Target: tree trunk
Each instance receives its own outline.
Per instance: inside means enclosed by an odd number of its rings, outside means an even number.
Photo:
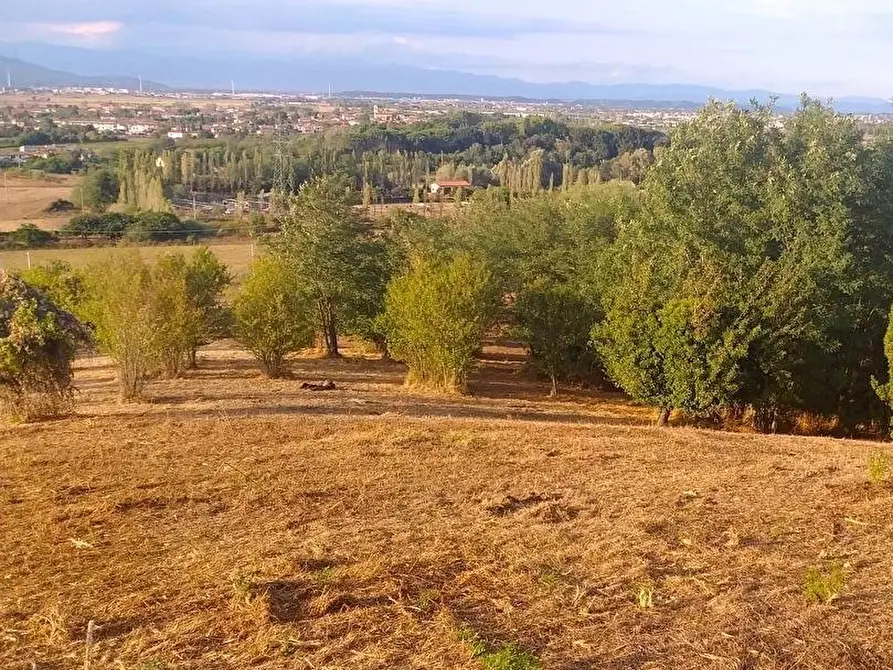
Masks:
[[[325,350],[326,357],[333,358],[339,357],[337,330],[335,311],[331,303],[325,299],[320,299],[317,304],[322,344]]]
[[[668,427],[669,423],[670,416],[672,412],[672,407],[667,407],[665,408],[661,408],[657,423],[658,427]]]
[[[552,374],[551,377],[551,390],[549,396],[550,398],[554,398],[558,396],[558,388],[556,375]]]

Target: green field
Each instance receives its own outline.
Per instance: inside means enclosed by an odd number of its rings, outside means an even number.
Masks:
[[[10,270],[19,270],[28,268],[29,260],[32,265],[46,264],[56,260],[64,260],[76,267],[83,267],[103,260],[114,254],[129,253],[136,249],[146,260],[151,260],[165,253],[178,252],[189,254],[197,247],[193,245],[157,245],[155,246],[133,247],[124,246],[116,247],[99,247],[68,249],[45,249],[26,251],[0,251],[0,268]],[[208,246],[221,261],[227,265],[235,275],[244,274],[250,264],[252,256],[252,244],[247,242],[227,244],[214,244]]]

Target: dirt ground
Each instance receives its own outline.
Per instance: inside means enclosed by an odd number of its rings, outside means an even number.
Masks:
[[[46,209],[52,202],[58,199],[71,200],[75,178],[67,175],[54,175],[52,179],[32,179],[0,175],[0,231],[12,231],[24,223],[30,223],[47,230],[57,230],[70,219],[70,214],[55,215],[47,214]]]
[[[546,386],[522,375],[520,351],[491,347],[472,381],[473,397],[445,398],[404,389],[400,365],[356,358],[332,362],[303,357],[294,365],[294,379],[268,382],[234,347],[219,345],[204,353],[201,368],[183,380],[153,382],[148,405],[115,403],[114,369],[101,357],[79,362],[77,416],[59,421],[0,428],[0,667],[7,669],[400,669],[562,670],[648,668],[893,668],[893,488],[867,483],[867,459],[885,445],[865,442],[654,428],[653,414],[618,395],[579,391],[549,401]],[[813,603],[803,594],[808,569],[828,570],[835,564],[846,577],[840,596],[829,604]],[[334,380],[334,392],[300,390],[302,381]],[[651,608],[636,602],[652,588]]]

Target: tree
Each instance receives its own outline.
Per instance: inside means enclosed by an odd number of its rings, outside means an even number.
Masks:
[[[539,371],[547,376],[551,383],[551,397],[558,396],[558,380],[586,377],[594,365],[590,344],[590,331],[597,319],[596,314],[584,297],[569,285],[543,281],[519,293],[516,307],[522,338],[529,348],[534,364]]]
[[[95,169],[89,171],[84,178],[81,185],[82,202],[84,207],[95,213],[104,213],[110,205],[115,203],[119,196],[119,185],[116,175],[109,169]]]
[[[884,370],[879,344],[884,328],[883,315],[893,294],[893,232],[887,224],[891,210],[884,193],[893,173],[878,149],[868,149],[852,121],[807,99],[782,132],[773,122],[771,108],[709,104],[694,121],[675,130],[670,147],[660,152],[644,183],[645,201],[640,215],[621,229],[606,271],[605,320],[594,329],[594,339],[612,379],[637,399],[661,408],[664,419],[673,406],[709,419],[748,407],[759,430],[776,430],[800,410],[838,417],[841,432],[851,432],[878,414],[877,403],[870,398],[870,375]]]
[[[4,271],[0,271],[0,396],[8,412],[15,418],[27,420],[57,415],[67,410],[73,397],[73,377],[71,363],[79,346],[91,343],[91,333],[73,314],[57,306],[43,293]]]
[[[475,353],[480,349],[485,331],[492,321],[498,305],[498,292],[490,274],[484,266],[464,254],[450,261],[435,261],[418,258],[414,259],[408,272],[394,280],[388,288],[385,313],[383,318],[390,348],[395,357],[408,365],[407,383],[449,392],[464,392]]]
[[[286,372],[286,357],[313,343],[313,303],[289,265],[275,256],[266,256],[255,262],[233,306],[236,337],[260,363],[265,373],[272,378],[282,377]]]
[[[290,266],[315,307],[318,333],[328,356],[339,356],[338,334],[340,325],[351,317],[352,297],[370,290],[372,284],[382,284],[382,278],[378,272],[380,265],[376,260],[381,251],[368,226],[352,207],[342,184],[332,177],[313,179],[304,184],[292,202],[290,212],[282,221],[280,237],[271,240],[270,249],[272,254]]]
[[[193,368],[197,365],[196,354],[198,346],[210,343],[213,339],[225,336],[229,330],[230,313],[222,303],[223,293],[232,282],[232,277],[223,263],[206,247],[200,247],[193,254],[186,268],[186,277],[187,291],[191,302],[201,313],[201,326],[190,345],[189,360],[189,367]]]

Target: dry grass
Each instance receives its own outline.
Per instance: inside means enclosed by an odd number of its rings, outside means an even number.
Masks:
[[[105,260],[111,255],[131,252],[134,247],[121,246],[117,247],[100,247],[57,249],[43,249],[26,251],[0,251],[0,268],[12,270],[27,268],[29,252],[33,265],[47,264],[55,260],[64,260],[76,267],[84,267]],[[208,246],[222,262],[227,265],[231,272],[237,275],[245,274],[250,264],[252,256],[251,244],[247,242],[226,244],[213,244]],[[189,255],[196,247],[188,245],[156,245],[152,246],[137,247],[141,255],[148,260],[153,260],[163,253],[180,252]],[[255,253],[261,253],[256,248]]]
[[[24,223],[31,223],[46,230],[57,230],[69,220],[70,215],[48,215],[46,209],[56,199],[70,199],[75,178],[70,176],[55,175],[49,179],[31,179],[19,177],[0,177],[0,231],[7,232],[15,229]]]
[[[80,415],[61,421],[0,430],[0,585],[0,668],[83,668],[88,621],[95,621],[90,669],[477,668],[506,649],[547,669],[706,668],[888,668],[893,657],[892,512],[890,488],[868,485],[864,464],[877,445],[861,442],[652,428],[651,414],[617,396],[583,392],[548,401],[547,386],[522,379],[510,352],[493,353],[472,382],[475,397],[446,399],[416,394],[402,387],[400,368],[372,360],[298,360],[294,380],[266,381],[240,353],[221,345],[206,353],[203,368],[187,379],[153,384],[153,404],[133,407],[114,404],[113,371],[103,359],[85,360],[78,371]],[[846,562],[847,584],[832,604],[816,604],[804,596],[804,574]],[[299,390],[302,380],[334,379],[340,389],[326,394]],[[636,590],[645,583],[652,589],[652,607],[639,607]]]

